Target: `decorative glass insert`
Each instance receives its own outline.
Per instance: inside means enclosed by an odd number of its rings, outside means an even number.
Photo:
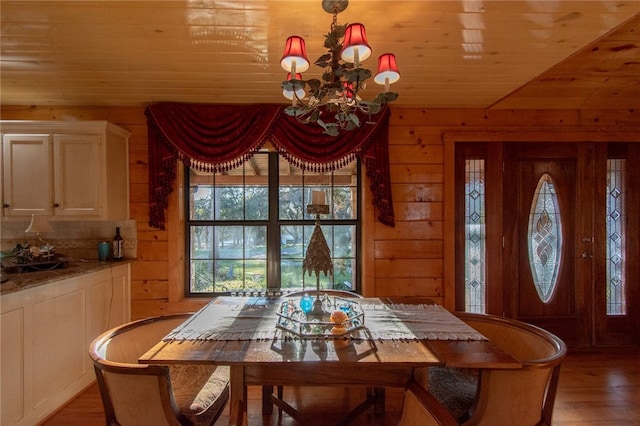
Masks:
[[[562,227],[560,211],[552,176],[546,173],[541,176],[533,196],[529,217],[528,236],[528,254],[534,285],[539,296],[543,303],[548,303],[557,285],[562,248]]]
[[[485,237],[486,233],[485,214],[485,159],[471,159],[465,161],[465,174],[466,178],[465,189],[465,308],[466,312],[485,313],[486,307],[485,299],[486,289],[486,249]]]
[[[607,234],[606,255],[606,295],[607,315],[626,315],[625,274],[626,270],[625,253],[625,207],[624,203],[625,187],[626,163],[624,159],[608,159],[607,165],[606,212],[606,230]]]

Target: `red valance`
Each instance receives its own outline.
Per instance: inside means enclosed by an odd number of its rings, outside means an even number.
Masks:
[[[218,172],[230,170],[248,159],[268,141],[290,162],[304,170],[319,172],[330,172],[342,167],[358,157],[365,165],[379,222],[394,227],[394,215],[391,196],[388,145],[389,110],[385,108],[376,118],[376,124],[364,123],[358,128],[335,137],[324,134],[320,126],[299,124],[296,119],[285,114],[282,105],[228,105],[160,103],[148,107],[145,112],[148,120],[149,156],[149,226],[161,229],[165,229],[165,213],[176,176],[177,161],[182,161],[185,165],[208,172]]]

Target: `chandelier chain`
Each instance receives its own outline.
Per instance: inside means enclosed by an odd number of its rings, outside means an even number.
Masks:
[[[333,18],[332,17],[331,31],[333,31],[338,24],[337,25],[337,20],[338,12],[337,8],[334,7]]]

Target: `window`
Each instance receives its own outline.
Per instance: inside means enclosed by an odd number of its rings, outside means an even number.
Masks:
[[[359,277],[358,253],[359,229],[359,163],[355,161],[332,173],[308,172],[294,166],[276,153],[260,152],[232,170],[220,173],[204,172],[187,168],[185,177],[189,189],[186,202],[187,285],[186,294],[191,296],[208,294],[261,292],[288,289],[316,288],[316,275],[303,274],[302,266],[307,247],[315,225],[315,216],[307,213],[306,206],[311,203],[312,191],[324,191],[330,214],[320,216],[322,230],[330,250],[333,264],[333,276],[320,273],[320,287],[357,290]]]
[[[548,173],[544,173],[539,180],[533,196],[529,215],[527,235],[529,265],[537,293],[543,303],[549,302],[558,283],[563,241],[562,228],[562,216],[560,210],[555,186],[552,176]]]
[[[485,159],[466,159],[465,164],[465,255],[465,312],[485,313],[486,309],[485,297],[486,291],[486,242],[485,237],[486,233],[485,208]]]
[[[625,203],[626,187],[625,183],[626,177],[626,159],[607,159],[606,214],[606,233],[607,237],[606,252],[606,289],[607,315],[626,315],[626,272],[625,251],[626,233],[625,224],[626,214]]]

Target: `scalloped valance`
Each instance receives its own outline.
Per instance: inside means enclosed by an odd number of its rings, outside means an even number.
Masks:
[[[321,126],[303,125],[284,113],[282,105],[232,105],[160,103],[148,106],[145,112],[148,121],[149,157],[149,226],[165,230],[165,213],[176,176],[177,161],[182,161],[186,165],[203,171],[218,172],[230,170],[250,158],[268,141],[290,162],[304,170],[319,172],[331,172],[359,158],[365,166],[379,222],[394,227],[394,215],[391,195],[388,146],[389,110],[385,108],[377,117],[377,123],[365,123],[366,116],[360,128],[334,136],[325,135]]]

